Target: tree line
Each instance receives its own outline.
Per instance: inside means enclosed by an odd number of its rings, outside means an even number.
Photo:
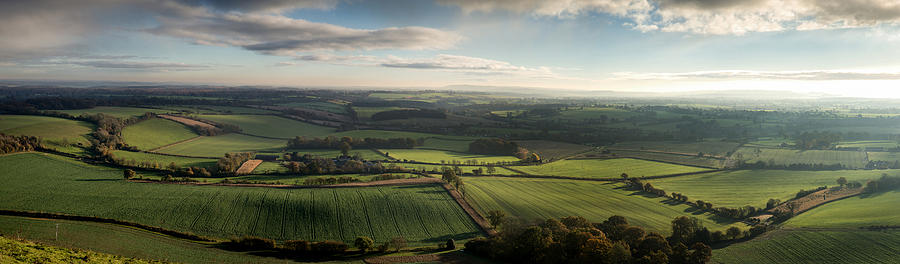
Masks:
[[[215,169],[216,172],[221,175],[229,175],[234,174],[241,165],[245,162],[251,159],[253,154],[249,152],[239,152],[237,153],[226,153],[224,157],[221,158],[216,162]]]
[[[380,162],[369,162],[357,156],[350,157],[344,156],[338,159],[318,157],[308,154],[301,154],[297,152],[287,153],[283,156],[284,161],[289,161],[284,165],[292,173],[307,175],[336,174],[351,173],[366,173],[375,174],[389,172],[407,172],[400,165],[392,164],[386,167]]]
[[[7,135],[0,132],[0,154],[5,154],[9,153],[22,152],[33,151],[41,148],[42,146],[40,138],[31,136],[21,136]]]
[[[401,109],[399,110],[394,110],[384,111],[373,114],[370,118],[375,121],[392,120],[398,119],[421,118],[446,119],[447,115],[443,111],[428,109]]]

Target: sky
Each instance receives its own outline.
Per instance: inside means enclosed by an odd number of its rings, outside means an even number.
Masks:
[[[900,97],[900,1],[892,0],[529,0],[297,0],[104,0],[58,1],[34,0],[30,1],[0,1],[0,79],[128,81],[305,87],[381,87],[436,88],[454,85],[511,86],[574,90],[602,90],[648,92],[674,92],[704,90],[784,90],[867,97]]]

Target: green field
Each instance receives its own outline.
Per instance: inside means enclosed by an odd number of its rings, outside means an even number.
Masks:
[[[735,150],[740,144],[735,142],[711,141],[704,141],[702,142],[626,142],[618,143],[612,146],[614,148],[618,148],[636,150],[647,150],[691,154],[697,154],[701,152],[707,155],[723,156]]]
[[[435,165],[421,164],[399,163],[394,163],[408,169],[432,171],[432,170],[440,172],[443,167],[453,168],[453,166],[447,165]],[[483,174],[487,174],[486,167],[482,166],[459,166],[463,173],[472,173],[472,171],[476,169],[480,169],[484,170]],[[495,168],[496,172],[493,175],[518,175],[519,173],[497,166]]]
[[[465,179],[467,200],[482,213],[492,210],[504,210],[508,215],[526,220],[553,218],[569,216],[582,216],[594,222],[601,222],[614,214],[625,216],[631,224],[642,226],[648,230],[667,234],[671,232],[671,220],[678,216],[685,215],[698,217],[704,225],[712,230],[721,230],[733,224],[746,229],[743,224],[738,223],[706,213],[694,212],[692,208],[683,204],[669,205],[664,198],[650,197],[619,188],[620,184],[572,180],[492,177],[470,177]]]
[[[54,111],[66,113],[75,116],[79,116],[84,114],[91,115],[101,113],[109,115],[120,118],[128,118],[133,117],[140,116],[148,112],[153,113],[167,113],[173,111],[162,109],[143,108],[133,107],[116,107],[100,106],[95,108],[85,109],[63,110],[54,110]]]
[[[255,174],[253,175],[248,175],[232,177],[226,177],[232,181],[247,181],[258,182],[268,184],[302,185],[303,185],[305,180],[309,179],[324,178],[351,177],[360,181],[361,182],[366,182],[375,181],[375,177],[381,174],[348,174],[326,175],[267,175]],[[196,178],[196,179],[210,183],[218,183],[227,178]],[[418,175],[407,173],[389,173],[393,175],[401,175],[407,178],[411,177],[415,177]]]
[[[78,250],[41,245],[28,241],[24,241],[0,236],[0,263],[65,263],[80,262],[84,260],[89,260],[95,263],[120,263],[124,262],[131,263],[151,263],[144,260],[127,258],[118,256],[82,250]]]
[[[199,136],[189,128],[177,122],[159,118],[152,118],[127,127],[123,130],[122,134],[125,141],[129,145],[134,146],[141,150],[148,150],[160,147],[165,145],[192,138]]]
[[[559,176],[585,178],[619,178],[622,173],[626,173],[631,177],[644,177],[684,173],[704,171],[709,169],[665,163],[626,158],[619,159],[589,159],[565,160],[534,166],[516,166],[512,168],[535,175]]]
[[[841,142],[836,145],[836,148],[862,148],[860,149],[875,147],[880,147],[885,149],[898,147],[900,144],[898,141],[892,140],[869,140],[865,141],[849,141]]]
[[[722,168],[724,164],[723,160],[713,158],[682,155],[634,150],[635,151],[627,150],[612,150],[611,153],[617,157],[631,157],[650,160],[693,166],[717,168]],[[600,156],[595,152],[593,153],[589,153],[579,156]]]
[[[748,205],[764,208],[768,199],[773,198],[785,201],[792,198],[802,189],[813,189],[820,186],[837,186],[836,179],[843,176],[850,182],[857,181],[863,184],[869,179],[879,178],[882,173],[889,172],[882,170],[857,170],[823,171],[764,170],[736,170],[649,180],[653,185],[669,192],[678,192],[686,195],[692,200],[701,200],[712,203],[716,206],[737,207]]]
[[[4,216],[0,216],[0,232],[9,237],[19,236],[34,241],[53,246],[84,249],[109,254],[141,259],[189,263],[285,263],[281,259],[260,257],[252,254],[222,250],[211,245],[192,242],[142,230],[117,225],[86,222]],[[97,256],[91,256],[91,260],[100,263],[106,263],[104,258]],[[58,223],[59,239],[55,238]],[[11,252],[6,250],[0,250],[0,252]],[[70,260],[57,263],[68,263]],[[0,257],[0,263],[5,263]]]
[[[362,120],[366,120],[370,119],[372,115],[379,112],[408,109],[412,109],[413,108],[395,107],[353,107],[354,111],[356,111],[358,118]]]
[[[381,149],[382,152],[386,153],[390,156],[399,160],[405,160],[421,162],[436,163],[451,163],[454,161],[464,162],[470,160],[476,160],[479,164],[482,162],[492,163],[499,162],[515,162],[519,160],[518,158],[511,156],[497,156],[473,154],[438,150],[420,149]]]
[[[551,160],[563,158],[588,151],[592,150],[593,147],[583,145],[559,142],[540,140],[528,140],[526,141],[516,141],[520,146],[526,148],[531,152],[538,153],[543,160]]]
[[[358,235],[370,236],[380,243],[400,235],[411,241],[430,244],[445,240],[449,237],[464,239],[480,235],[477,226],[439,185],[396,186],[326,189],[282,189],[247,187],[243,188],[123,182],[121,171],[80,164],[73,160],[33,153],[0,156],[0,181],[5,182],[0,188],[0,208],[7,209],[65,213],[118,219],[219,238],[246,235],[253,235],[277,239],[336,240],[350,242]]]
[[[229,152],[280,152],[286,148],[286,140],[276,139],[269,139],[250,136],[237,134],[227,134],[222,136],[203,137],[196,140],[175,145],[156,151],[161,153],[174,154],[201,157],[220,157]]]
[[[80,149],[74,146],[80,143],[83,147],[90,145],[88,138],[93,129],[93,125],[87,122],[51,117],[39,116],[17,115],[0,115],[0,133],[11,135],[21,135],[36,136],[42,138],[44,145],[64,152],[73,153],[81,153]]]
[[[289,139],[297,136],[314,137],[323,137],[334,132],[334,128],[325,127],[275,116],[269,115],[200,115],[199,118],[216,122],[221,123],[237,125],[241,128],[243,133],[260,136]]]
[[[401,131],[379,130],[352,130],[348,131],[345,131],[332,134],[338,137],[348,136],[354,138],[412,138],[416,139],[420,138],[437,137],[447,137],[442,135],[425,133],[415,132]]]
[[[838,231],[824,230],[791,230],[787,229],[775,231],[765,237],[746,242],[735,244],[722,249],[714,250],[711,263],[830,263],[838,264],[855,263],[896,263],[900,257],[900,232],[896,231],[879,232],[875,231],[849,230]]]
[[[900,153],[890,152],[867,152],[868,158],[871,161],[886,161],[891,162],[900,161]]]
[[[473,141],[471,140],[461,140],[441,138],[428,138],[420,148],[443,150],[458,152],[467,152],[469,148],[469,144]]]
[[[196,158],[176,157],[149,153],[118,150],[111,152],[115,158],[122,158],[128,160],[133,160],[139,163],[143,161],[158,163],[163,168],[173,162],[180,167],[202,167],[211,168],[215,166],[217,160],[213,159]]]
[[[837,201],[818,207],[798,215],[786,222],[787,226],[803,227],[853,228],[877,225],[883,225],[896,226],[900,225],[900,210],[897,210],[896,205],[900,203],[900,190],[891,191],[872,194],[866,194]]]
[[[311,102],[295,102],[283,104],[279,104],[279,106],[301,107],[310,109],[324,111],[339,114],[346,114],[347,111],[343,105],[335,104],[336,103],[326,102],[313,101]]]
[[[800,150],[742,147],[736,152],[734,157],[741,157],[745,162],[752,163],[758,162],[773,163],[777,165],[804,164],[823,164],[828,165],[837,164],[841,164],[848,168],[854,169],[859,168],[863,168],[867,163],[865,152],[855,151],[812,150]]]

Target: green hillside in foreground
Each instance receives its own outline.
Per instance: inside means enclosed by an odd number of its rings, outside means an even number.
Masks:
[[[480,235],[479,229],[440,185],[394,186],[355,188],[306,189],[244,188],[140,183],[123,182],[121,171],[85,165],[63,158],[34,153],[0,156],[0,182],[0,208],[5,209],[51,212],[118,219],[219,238],[247,235],[253,235],[281,240],[302,239],[314,241],[335,240],[350,242],[358,236],[370,236],[380,243],[400,235],[413,243],[435,243],[449,238],[464,239]]]
[[[62,248],[42,245],[27,241],[11,239],[6,237],[0,236],[0,263],[152,263],[144,260],[127,258],[106,254],[82,250]]]
[[[625,216],[631,224],[641,226],[649,230],[666,234],[671,233],[671,221],[676,217],[684,215],[698,217],[709,230],[723,230],[732,224],[746,230],[746,225],[705,213],[694,212],[691,207],[683,204],[669,205],[664,198],[649,197],[619,188],[620,184],[602,182],[570,180],[492,177],[465,177],[467,200],[482,213],[492,210],[503,210],[510,216],[528,220],[538,220],[571,216],[582,216],[593,222],[601,222],[613,215]]]
[[[894,191],[881,192],[873,194],[864,194],[829,203],[803,213],[789,220],[786,224],[790,226],[803,227],[853,228],[879,225],[897,226],[900,225],[900,210],[897,209],[897,205],[900,204],[900,190],[892,190]]]
[[[832,263],[836,264],[869,263],[896,263],[900,258],[900,231],[873,231],[851,230],[836,231],[824,230],[798,230],[779,230],[765,236],[750,241],[732,245],[722,249],[714,250],[711,263],[814,263],[819,264]]]

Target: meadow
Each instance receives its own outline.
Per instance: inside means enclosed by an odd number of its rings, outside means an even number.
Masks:
[[[280,106],[299,107],[329,112],[339,114],[346,114],[347,112],[345,106],[329,102],[325,102],[313,101],[311,102],[295,102],[283,104],[279,104]]]
[[[749,205],[760,208],[764,208],[768,199],[773,198],[785,201],[794,197],[798,191],[812,189],[821,186],[837,186],[836,180],[840,177],[844,177],[851,182],[856,181],[864,184],[869,179],[879,178],[881,174],[890,171],[877,170],[806,171],[779,170],[735,170],[649,180],[655,187],[660,188],[668,192],[678,192],[687,196],[692,200],[702,200],[706,202],[710,202],[715,206],[738,207]]]
[[[344,131],[331,134],[338,137],[348,136],[354,138],[412,138],[416,139],[420,138],[439,137],[444,137],[444,135],[415,132],[402,131],[382,130],[351,130],[347,131]]]
[[[871,161],[886,161],[891,162],[900,161],[900,153],[892,152],[867,152],[868,158]]]
[[[724,164],[723,160],[712,158],[663,153],[643,151],[619,150],[611,150],[610,153],[616,157],[624,157],[644,159],[663,162],[680,164],[690,166],[717,168],[722,168]],[[596,152],[592,153],[588,153],[579,156],[588,156],[592,155],[597,156]]]
[[[83,147],[90,145],[88,138],[93,129],[94,125],[87,122],[51,117],[39,116],[17,115],[0,115],[0,133],[11,135],[21,135],[36,136],[42,138],[44,146],[68,153],[82,153],[81,149],[74,146],[80,143]]]
[[[260,136],[289,139],[297,136],[314,137],[323,137],[334,132],[334,128],[325,127],[275,116],[269,115],[199,115],[198,118],[215,122],[236,125],[240,127],[243,133]]]
[[[236,152],[280,152],[286,148],[287,140],[275,139],[269,139],[237,134],[228,134],[219,136],[204,137],[188,142],[181,143],[157,150],[155,152],[200,157],[222,157],[225,153]]]
[[[432,171],[432,170],[440,172],[444,167],[452,168],[455,166],[449,165],[439,165],[421,164],[399,163],[394,163],[408,169]],[[483,170],[482,174],[487,174],[485,166],[458,166],[463,173],[472,173],[473,170],[477,169],[481,169]],[[494,175],[518,175],[519,173],[503,168],[504,167],[495,166],[495,171]],[[384,165],[387,166],[387,164]]]
[[[458,139],[436,138],[427,138],[424,143],[420,148],[442,150],[458,152],[467,152],[469,148],[469,144],[473,141],[466,139]]]
[[[900,143],[895,140],[865,140],[861,141],[849,141],[841,142],[836,145],[836,148],[858,148],[862,149],[876,147],[887,149],[890,148],[895,148],[900,147]]]
[[[626,173],[631,177],[645,177],[684,173],[705,171],[709,169],[665,163],[626,158],[618,159],[575,159],[565,160],[533,166],[516,166],[511,168],[535,175],[558,176],[586,178],[619,178],[622,173]]]
[[[498,156],[474,154],[437,150],[423,149],[381,149],[381,151],[396,159],[421,162],[434,163],[444,163],[448,164],[454,161],[465,162],[471,160],[476,160],[479,164],[482,162],[492,163],[499,162],[514,162],[519,160],[518,158],[511,156]]]
[[[839,164],[851,169],[862,168],[867,164],[866,153],[858,151],[811,150],[772,149],[768,148],[743,147],[738,149],[734,155],[740,155],[745,162],[752,163],[758,162],[773,163],[777,165],[804,164],[822,164],[826,165]]]
[[[154,162],[159,164],[163,168],[164,168],[171,163],[175,163],[178,167],[198,167],[213,168],[216,163],[217,159],[196,158],[178,157],[140,152],[136,152],[120,150],[116,150],[112,152],[113,157],[128,160],[134,160],[138,163],[145,161],[153,163]]]
[[[398,110],[410,109],[412,108],[398,107],[353,107],[354,111],[357,113],[357,117],[361,120],[367,120],[371,119],[371,116],[379,112]]]
[[[86,109],[62,110],[52,110],[54,111],[66,113],[76,117],[84,114],[91,115],[101,113],[120,118],[127,118],[140,116],[146,113],[167,113],[173,111],[162,109],[132,107],[119,107],[99,106],[94,108]]]
[[[724,156],[728,153],[732,152],[741,144],[734,142],[712,141],[703,141],[701,142],[624,142],[613,145],[612,148],[635,150],[648,150],[696,155],[701,152],[707,155]]]
[[[157,118],[152,118],[126,127],[122,132],[123,138],[127,144],[134,146],[141,150],[149,150],[173,143],[199,136],[189,128],[179,123],[165,119]]]
[[[774,231],[766,237],[731,245],[727,247],[713,251],[711,263],[832,263],[836,264],[863,263],[895,263],[900,257],[900,253],[895,249],[900,248],[900,232],[896,231],[828,230],[795,230],[786,229]]]
[[[541,158],[545,160],[552,160],[564,158],[593,149],[592,147],[583,145],[542,140],[528,140],[524,141],[516,141],[520,146],[526,148],[531,152],[538,153]]]
[[[247,235],[266,237],[279,240],[302,239],[315,241],[330,240],[350,242],[358,236],[369,236],[379,243],[401,235],[413,243],[436,243],[451,238],[466,239],[482,234],[473,222],[440,185],[392,186],[352,188],[310,189],[242,188],[122,182],[122,171],[80,164],[73,160],[34,153],[24,153],[0,157],[0,181],[5,182],[0,188],[0,208],[73,214],[117,219],[218,238]]]
[[[548,179],[489,177],[466,177],[465,195],[468,201],[483,214],[492,210],[502,210],[510,216],[527,220],[539,220],[571,216],[582,216],[593,222],[601,222],[613,215],[624,215],[631,224],[641,226],[648,230],[665,234],[671,233],[671,219],[684,215],[698,217],[705,227],[715,230],[721,230],[733,225],[746,228],[743,224],[709,214],[697,212],[687,205],[681,204],[669,205],[664,198],[651,197],[621,188],[622,184],[587,181]]]
[[[897,210],[896,204],[900,204],[900,190],[892,190],[894,191],[881,192],[873,194],[864,194],[829,203],[803,213],[787,221],[786,225],[793,227],[815,227],[838,228],[856,228],[877,225],[900,226],[900,210]]]

